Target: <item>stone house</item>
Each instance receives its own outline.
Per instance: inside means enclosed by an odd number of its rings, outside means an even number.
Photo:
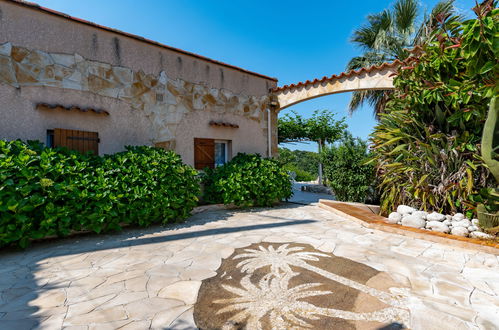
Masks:
[[[181,155],[185,163],[201,168],[225,162],[238,152],[259,153],[264,156],[277,151],[277,113],[269,108],[269,90],[276,87],[277,80],[272,78],[123,32],[72,17],[34,4],[16,0],[1,0],[0,5],[0,139],[40,140],[50,146],[64,146],[81,151],[93,151],[101,155],[123,150],[125,145],[152,145],[174,150]]]

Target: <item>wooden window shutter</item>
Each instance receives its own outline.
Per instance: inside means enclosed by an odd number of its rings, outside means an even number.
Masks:
[[[215,168],[215,139],[210,139],[194,138],[194,156],[195,168],[201,170],[207,167],[210,168]]]
[[[89,151],[93,152],[96,155],[98,155],[98,148],[99,138],[97,132],[89,132],[85,131],[73,130],[62,129],[56,128],[54,131],[54,147],[65,147],[69,149],[78,151],[82,153],[85,153]]]

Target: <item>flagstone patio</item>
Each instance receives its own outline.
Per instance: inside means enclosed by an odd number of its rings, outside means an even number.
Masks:
[[[218,294],[226,290],[224,303],[238,297],[229,293],[242,291],[240,285],[233,281],[230,286],[223,285],[224,278],[233,279],[222,271],[222,258],[231,270],[242,266],[240,276],[249,278],[259,272],[259,282],[241,281],[243,287],[261,291],[278,282],[261,270],[270,259],[268,272],[281,277],[281,290],[283,281],[304,290],[309,286],[307,276],[319,283],[308,292],[325,297],[332,294],[330,302],[339,290],[348,296],[354,288],[395,307],[390,310],[402,315],[411,314],[405,325],[413,329],[495,329],[499,323],[499,256],[462,249],[365,228],[358,224],[311,205],[304,206],[287,204],[276,208],[240,211],[218,210],[196,214],[183,224],[143,229],[127,229],[118,234],[81,236],[35,244],[24,252],[4,251],[0,253],[0,329],[7,329],[117,329],[196,329],[193,315],[201,286],[204,301],[209,301],[209,287],[203,280],[217,276],[221,282]],[[334,306],[321,307],[300,292],[297,304],[301,309],[284,321],[307,322],[307,317],[319,317],[312,321],[322,325],[320,317],[331,317],[334,313],[339,320],[357,318],[358,304],[347,313],[338,313]],[[283,265],[281,259],[266,258],[262,253],[274,253],[279,247],[281,252],[301,254],[302,258],[290,267]],[[240,265],[237,260],[244,260],[244,253],[258,253],[263,263],[254,262],[250,268],[247,261]],[[381,276],[390,276],[390,289],[374,285],[372,279]],[[372,328],[372,323],[360,319],[346,324],[353,329]],[[355,266],[367,270],[364,280],[354,273]],[[375,311],[370,315],[381,320],[390,317]],[[239,324],[228,322],[225,328],[236,329]],[[282,317],[274,314],[274,320],[280,324]],[[220,314],[228,320],[235,314]],[[309,303],[305,314],[303,300]],[[254,250],[248,251],[241,249],[249,246]],[[279,266],[272,267],[272,262],[279,262]]]

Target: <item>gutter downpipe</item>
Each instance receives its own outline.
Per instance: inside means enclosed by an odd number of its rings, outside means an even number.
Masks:
[[[272,145],[272,140],[271,121],[271,111],[270,107],[267,107],[268,132],[268,158],[270,158],[272,157],[272,153],[271,149]]]

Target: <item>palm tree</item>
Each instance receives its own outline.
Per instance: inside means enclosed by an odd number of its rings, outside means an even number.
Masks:
[[[391,9],[386,9],[380,13],[369,15],[367,19],[367,24],[354,31],[350,40],[364,51],[363,55],[352,58],[347,66],[347,71],[394,61],[396,59],[406,59],[409,55],[407,49],[424,43],[431,38],[432,32],[439,27],[438,22],[444,19],[460,20],[462,16],[456,15],[454,0],[443,0],[436,4],[429,15],[425,14],[418,25],[419,9],[417,0],[397,0]],[[362,105],[366,103],[372,106],[376,116],[383,111],[391,91],[368,90],[353,92],[349,106],[350,113],[354,112]]]

